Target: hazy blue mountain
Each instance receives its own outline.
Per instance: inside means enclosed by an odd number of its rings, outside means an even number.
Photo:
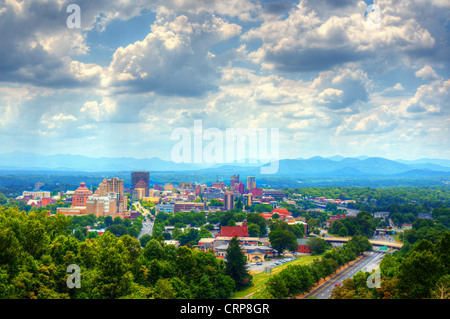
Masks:
[[[94,171],[124,171],[137,170],[160,171],[175,171],[194,170],[203,168],[203,166],[192,164],[175,163],[162,160],[156,157],[147,159],[123,158],[112,158],[104,157],[96,158],[77,155],[42,155],[34,153],[24,152],[11,152],[13,153],[0,154],[0,167],[7,168],[26,169],[67,170]]]
[[[438,159],[420,158],[422,159],[413,160],[409,160],[397,159],[396,161],[401,163],[408,164],[431,164],[438,165],[444,167],[450,167],[450,160],[444,159]]]
[[[344,157],[339,155],[334,155],[336,156],[326,157],[326,159],[328,159],[338,161],[342,161],[340,160],[344,159]]]
[[[163,160],[156,157],[151,158],[139,159],[128,157],[114,158],[102,157],[98,158],[76,155],[42,155],[26,152],[12,152],[10,153],[0,154],[0,169],[5,170],[79,171],[104,172],[141,170],[157,172],[195,172],[207,174],[215,174],[223,176],[238,174],[244,177],[249,175],[260,176],[260,168],[264,163],[250,163],[216,164],[195,164],[175,163]],[[450,172],[450,160],[430,159],[422,159],[414,161],[406,161],[402,160],[396,161],[378,157],[361,156],[352,158],[337,155],[326,158],[317,156],[306,159],[301,158],[279,160],[279,169],[275,176],[287,178],[315,176],[324,177],[400,176],[436,176],[443,175],[448,176]]]

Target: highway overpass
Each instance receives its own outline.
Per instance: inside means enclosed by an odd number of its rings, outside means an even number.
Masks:
[[[369,240],[370,243],[375,246],[386,246],[391,248],[400,249],[403,245],[403,243],[393,242],[383,241]],[[343,243],[349,242],[350,238],[334,237],[333,237],[324,237],[322,238],[328,242]]]

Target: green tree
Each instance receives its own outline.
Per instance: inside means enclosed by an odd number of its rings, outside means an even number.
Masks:
[[[276,229],[271,231],[269,234],[269,239],[271,244],[274,249],[278,251],[278,255],[279,255],[284,252],[283,251],[287,249],[288,250],[295,251],[297,248],[296,236],[290,231],[288,229],[276,228]]]
[[[440,277],[445,274],[445,268],[437,256],[436,256],[430,251],[426,250],[418,251],[414,250],[403,260],[398,270],[398,285],[400,296],[404,298],[421,299],[430,297],[431,291],[436,285]]]
[[[236,226],[236,222],[232,219],[230,219],[227,224],[227,226]]]
[[[249,213],[247,216],[247,221],[248,225],[253,224],[255,224],[259,226],[259,236],[261,236],[262,237],[267,235],[267,226],[266,221],[262,216],[257,213]]]
[[[110,232],[116,236],[116,237],[120,237],[126,234],[127,234],[127,230],[124,225],[120,224],[114,224],[106,228],[105,232]]]
[[[106,215],[104,222],[106,227],[108,227],[113,224],[113,220],[111,216],[109,214],[107,217]]]
[[[139,240],[141,244],[141,247],[145,247],[147,243],[151,240],[151,236],[149,234],[145,234],[141,236]]]
[[[260,228],[258,224],[249,223],[248,226],[248,230],[250,237],[259,237],[260,235]]]
[[[316,255],[321,254],[325,251],[328,244],[324,239],[320,238],[310,238],[308,242],[308,245],[311,252]]]
[[[344,226],[342,227],[341,228],[338,233],[340,237],[344,237],[348,236],[348,229]]]
[[[0,205],[2,205],[6,204],[8,200],[6,196],[2,193],[0,193]]]
[[[148,261],[150,261],[156,259],[161,259],[163,256],[163,248],[159,241],[155,240],[156,239],[151,239],[146,245],[144,249],[143,254]]]
[[[235,235],[230,241],[226,252],[225,273],[233,279],[236,285],[237,289],[241,289],[249,285],[251,277],[248,272],[247,268],[246,257],[241,248],[238,239]]]

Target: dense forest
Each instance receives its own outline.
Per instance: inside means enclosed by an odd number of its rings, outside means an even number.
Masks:
[[[73,219],[60,214],[50,216],[43,212],[33,212],[27,213],[16,208],[4,208],[0,206],[0,298],[42,298],[46,299],[59,298],[91,299],[116,298],[226,298],[235,290],[249,284],[249,277],[245,275],[244,283],[233,277],[230,263],[216,258],[212,252],[205,252],[182,246],[177,248],[152,238],[143,248],[138,240],[127,234],[118,237],[108,230],[98,238],[78,238],[72,232],[75,223],[83,224],[87,221]],[[70,289],[67,283],[71,275],[68,271],[68,265],[77,265],[80,269],[81,287]]]

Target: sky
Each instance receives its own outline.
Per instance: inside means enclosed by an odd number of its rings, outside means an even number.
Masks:
[[[91,0],[0,0],[0,153],[23,151],[44,154],[73,154],[94,157],[124,157],[173,159],[172,151],[179,141],[172,135],[182,129],[193,132],[195,121],[201,121],[203,130],[220,131],[224,137],[227,129],[278,130],[278,158],[307,158],[315,156],[378,156],[391,159],[450,158],[450,98],[449,0],[393,0],[377,1],[337,0],[266,1],[248,0],[125,0],[119,1]],[[79,11],[67,9],[70,4],[77,4]],[[80,27],[71,28],[79,16]],[[259,140],[276,147],[259,135]]]

